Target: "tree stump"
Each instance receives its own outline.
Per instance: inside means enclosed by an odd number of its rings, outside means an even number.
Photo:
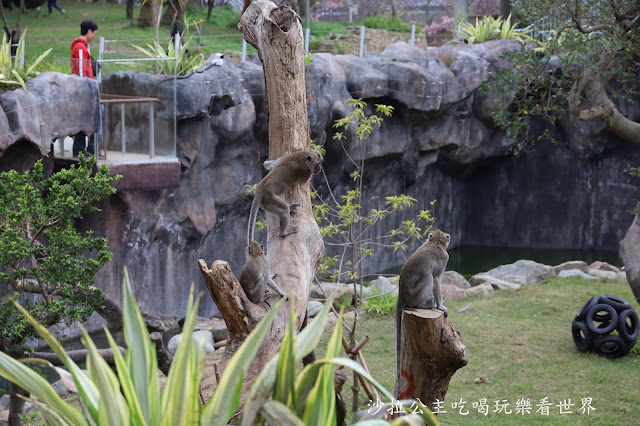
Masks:
[[[398,400],[419,398],[424,405],[433,410],[435,400],[444,401],[451,377],[460,368],[466,365],[468,361],[460,334],[457,328],[446,319],[443,312],[435,309],[413,309],[407,308],[402,312],[401,332],[400,376],[397,381],[395,394]]]
[[[292,152],[309,149],[310,141],[306,96],[304,50],[300,17],[287,6],[276,7],[271,1],[258,0],[247,8],[241,17],[238,26],[248,42],[257,49],[265,71],[266,100],[269,126],[269,158],[273,160]],[[277,275],[276,281],[295,303],[296,327],[299,331],[306,314],[310,284],[324,253],[324,245],[312,212],[309,183],[295,186],[284,194],[288,203],[300,203],[290,225],[298,225],[298,232],[283,238],[279,236],[279,218],[275,215],[267,213],[268,232],[266,253],[272,273]],[[199,260],[200,268],[208,288],[229,329],[229,338],[221,364],[222,370],[231,356],[262,317],[273,301],[256,305],[250,302],[226,262],[216,261],[209,270],[204,260]],[[279,350],[290,313],[289,307],[284,307],[276,318],[244,380],[243,395],[254,377]],[[208,377],[202,381],[202,391],[205,401],[210,398],[216,386],[215,377]]]

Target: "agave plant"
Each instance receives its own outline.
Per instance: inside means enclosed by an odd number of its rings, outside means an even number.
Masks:
[[[128,275],[125,269],[123,312],[123,332],[128,349],[125,358],[121,355],[112,336],[105,327],[105,332],[114,355],[117,374],[112,371],[85,330],[81,326],[82,340],[89,353],[87,357],[87,372],[82,371],[67,355],[55,337],[20,306],[16,305],[63,362],[67,370],[56,367],[47,361],[34,359],[16,360],[0,351],[0,375],[31,393],[30,401],[37,405],[45,425],[226,425],[239,408],[243,379],[277,313],[286,299],[280,299],[263,318],[230,360],[211,399],[202,406],[199,397],[199,386],[204,372],[204,349],[193,344],[192,333],[199,301],[191,287],[182,338],[176,351],[164,389],[159,391],[157,357],[142,316],[132,295]],[[248,425],[259,423],[303,425],[328,425],[336,423],[333,378],[336,367],[342,365],[353,369],[365,378],[391,401],[393,396],[377,382],[355,361],[338,357],[342,333],[341,321],[338,321],[327,348],[326,357],[306,366],[299,374],[295,375],[295,365],[316,347],[322,334],[332,301],[330,297],[321,313],[308,326],[296,336],[292,311],[279,354],[270,361],[254,381],[244,405],[241,424]],[[60,398],[49,383],[25,364],[35,364],[56,369],[69,389],[77,393],[83,409],[77,408]],[[396,420],[391,424],[405,423],[438,424],[434,415],[426,409],[427,414],[411,414]]]
[[[511,24],[511,14],[505,20],[500,17],[496,18],[489,16],[484,17],[479,21],[476,17],[475,25],[462,20],[458,24],[455,32],[457,36],[469,44],[482,43],[489,40],[504,39],[516,39],[522,41],[534,41],[528,34],[529,30],[517,30],[517,23]]]
[[[204,65],[205,61],[204,56],[199,53],[189,56],[188,53],[188,46],[191,40],[189,39],[181,45],[176,56],[173,38],[169,43],[166,52],[157,41],[153,45],[147,43],[145,47],[133,45],[138,50],[149,57],[156,58],[161,58],[155,66],[154,72],[167,75],[173,75],[176,71],[178,75],[185,75],[194,70]]]
[[[24,69],[20,66],[20,59],[25,50],[25,43],[26,29],[19,40],[16,50],[16,54],[12,58],[11,50],[12,42],[8,39],[6,34],[3,34],[2,41],[0,45],[0,84],[7,86],[9,90],[17,86],[21,87],[27,92],[25,81],[26,80],[37,75],[35,69],[46,56],[53,50],[49,49],[39,56],[28,68]]]

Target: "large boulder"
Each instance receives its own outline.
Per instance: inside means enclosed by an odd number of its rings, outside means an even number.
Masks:
[[[71,136],[81,131],[89,135],[94,133],[99,129],[100,121],[99,86],[96,80],[55,72],[43,72],[37,77],[26,82],[27,91],[19,88],[0,95],[0,157],[16,141],[27,141],[37,148],[42,156],[47,155],[51,149],[51,145],[54,140],[66,136]]]
[[[485,272],[487,273],[484,274],[507,281],[522,284],[540,283],[548,278],[550,273],[548,266],[536,262],[531,260],[519,260],[512,264],[502,265]]]
[[[375,289],[379,291],[379,293],[383,294],[398,295],[398,286],[396,282],[395,286],[387,277],[382,276],[378,276],[378,278],[370,283],[368,289]]]
[[[630,285],[636,299],[640,304],[640,202],[636,207],[636,214],[633,221],[620,245],[620,250],[619,252],[624,264],[627,279]]]
[[[469,296],[485,297],[489,297],[494,295],[495,291],[491,284],[487,283],[484,283],[477,286],[467,289],[466,291]]]
[[[597,279],[597,277],[589,274],[585,272],[580,269],[565,269],[558,272],[557,277],[562,278],[579,276],[580,277],[588,279]]]
[[[466,297],[466,293],[465,289],[463,289],[454,285],[444,284],[441,287],[442,297],[444,301],[456,301],[465,297]]]
[[[586,272],[587,268],[586,262],[577,260],[572,261],[567,261],[553,267],[556,275],[558,275],[561,271],[568,270],[574,270],[576,269],[581,271]]]
[[[442,285],[452,285],[462,289],[467,289],[471,287],[471,285],[462,275],[455,271],[445,271],[442,277],[441,281]]]
[[[485,273],[486,274],[478,274],[471,277],[470,280],[471,285],[474,287],[487,283],[496,289],[503,290],[515,290],[519,289],[524,282],[524,276],[522,275],[512,276],[521,282],[507,281]]]

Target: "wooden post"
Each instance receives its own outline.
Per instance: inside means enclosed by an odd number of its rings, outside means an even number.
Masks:
[[[433,410],[435,400],[444,401],[451,377],[460,368],[466,365],[468,361],[460,334],[456,327],[446,319],[443,312],[435,309],[412,309],[408,308],[403,311],[401,325],[400,377],[396,386],[396,393],[397,399],[414,399],[419,398],[424,405]]]

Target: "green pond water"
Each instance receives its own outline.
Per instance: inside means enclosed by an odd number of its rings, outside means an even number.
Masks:
[[[616,251],[595,250],[549,249],[475,246],[461,246],[448,251],[450,256],[447,269],[455,271],[468,278],[475,274],[487,271],[501,265],[513,263],[521,259],[528,259],[541,263],[554,266],[567,261],[576,260],[581,260],[589,264],[597,260],[606,262],[619,267],[623,265]],[[401,267],[384,272],[394,274],[399,274]]]
[[[500,265],[513,263],[521,259],[528,259],[544,264],[554,266],[567,261],[576,260],[581,260],[589,264],[597,260],[606,262],[619,267],[623,265],[616,251],[590,250],[591,251],[567,249],[542,249],[497,247],[464,246],[449,250],[450,258],[446,270],[454,270],[468,278],[475,274],[486,271]]]

